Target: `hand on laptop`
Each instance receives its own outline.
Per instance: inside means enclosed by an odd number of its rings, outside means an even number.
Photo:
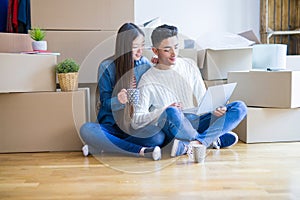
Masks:
[[[218,117],[219,117],[223,116],[226,112],[227,110],[226,106],[221,106],[217,108],[215,109],[217,110],[213,111],[213,115],[214,115]]]
[[[182,102],[175,102],[173,103],[169,106],[173,106],[179,108],[181,111],[183,109],[183,105]]]

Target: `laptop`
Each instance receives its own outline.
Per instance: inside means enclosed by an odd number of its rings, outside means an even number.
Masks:
[[[238,83],[230,83],[228,84],[219,85],[208,87],[208,88],[198,107],[186,109],[183,110],[184,113],[190,113],[198,115],[200,115],[214,111],[217,108],[221,106],[225,106],[226,104],[229,100],[237,84]]]

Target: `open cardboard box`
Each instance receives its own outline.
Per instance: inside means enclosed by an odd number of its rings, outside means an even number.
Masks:
[[[245,48],[215,49],[207,49],[198,51],[198,65],[200,68],[201,73],[204,80],[214,80],[227,79],[227,74],[229,71],[248,70],[252,69],[252,47],[243,47]]]
[[[204,80],[214,80],[227,79],[227,73],[230,71],[235,71],[248,70],[252,69],[252,46],[236,48],[214,48],[202,49],[198,50],[197,57],[198,65],[201,71]],[[249,40],[253,41],[257,44],[260,42],[252,31],[248,31],[238,34]]]

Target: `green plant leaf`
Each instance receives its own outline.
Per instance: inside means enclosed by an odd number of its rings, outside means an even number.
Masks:
[[[37,27],[35,27],[29,31],[30,35],[31,38],[36,41],[42,41],[44,38],[46,34],[44,33],[46,32]]]
[[[70,58],[68,58],[57,64],[56,68],[56,72],[59,73],[67,73],[78,72],[79,70],[79,64],[74,60]]]

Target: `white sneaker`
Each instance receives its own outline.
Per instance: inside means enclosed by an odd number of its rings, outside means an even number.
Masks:
[[[156,147],[146,147],[144,150],[144,157],[148,158],[152,158],[155,162],[156,161],[161,159],[161,150],[159,146],[154,146]]]
[[[171,153],[171,155],[169,156],[174,157],[180,156],[186,154],[187,154],[188,151],[191,151],[191,146],[189,144],[191,143],[188,141],[183,141],[176,139],[175,138],[172,146]]]
[[[85,157],[89,155],[88,145],[84,145],[82,148],[82,152]]]
[[[153,151],[152,153],[152,157],[154,161],[160,160],[161,158],[161,151],[160,147],[156,146]]]

